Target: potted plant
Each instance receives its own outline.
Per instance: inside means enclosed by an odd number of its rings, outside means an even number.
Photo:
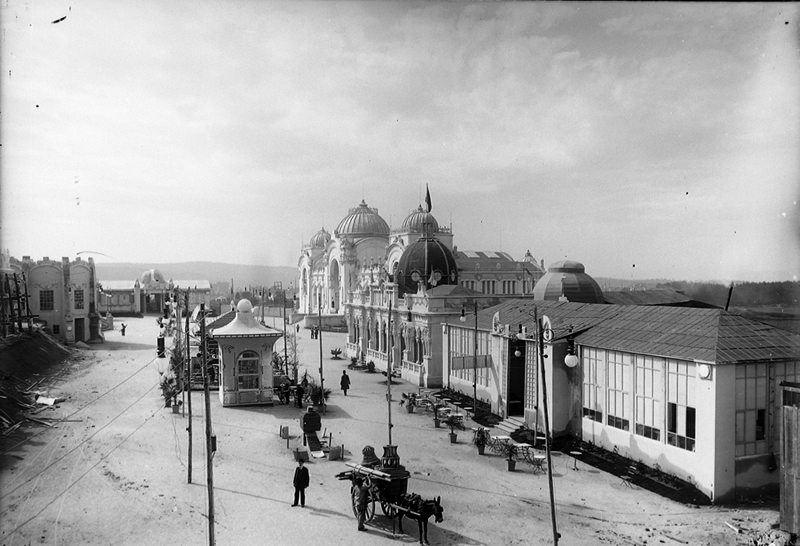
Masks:
[[[456,443],[457,437],[456,429],[465,430],[461,417],[452,413],[443,420],[443,424],[448,427],[450,431],[449,435],[451,443]]]
[[[482,427],[479,427],[475,432],[472,441],[477,448],[479,455],[484,455],[485,448],[488,443],[490,436],[489,431]]]
[[[375,365],[374,361],[370,360],[366,365],[366,369],[367,373],[375,373]]]
[[[342,348],[333,348],[335,349],[331,349],[332,359],[334,359],[338,360],[341,358],[340,356],[342,352]]]
[[[160,385],[165,403],[165,407],[171,407],[174,398],[177,393],[176,382],[174,375],[164,374],[161,377]]]
[[[508,471],[511,472],[515,470],[516,461],[516,457],[518,452],[518,448],[517,444],[508,441],[500,443],[498,447],[500,452],[505,458],[507,462]]]
[[[332,391],[327,388],[323,389],[323,388],[316,384],[310,384],[310,397],[312,402],[316,407],[320,407],[324,405],[327,401]]]
[[[401,405],[405,405],[406,409],[408,413],[413,413],[417,403],[416,399],[416,395],[412,393],[410,394],[402,393]]]

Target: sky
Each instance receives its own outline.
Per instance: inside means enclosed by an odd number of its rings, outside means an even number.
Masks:
[[[784,281],[800,276],[800,126],[800,8],[794,3],[657,3],[270,1],[5,1],[1,7],[0,246],[17,258],[94,257],[95,261],[161,263],[198,261],[297,266],[301,248],[322,226],[330,232],[362,199],[395,228],[431,194],[433,216],[452,231],[460,250],[502,250],[521,260],[527,250],[546,265],[565,259],[580,261],[593,277],[711,281]]]

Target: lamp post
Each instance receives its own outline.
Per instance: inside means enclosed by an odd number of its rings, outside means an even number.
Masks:
[[[477,413],[476,409],[477,405],[477,353],[478,321],[478,303],[476,299],[474,302],[474,329],[473,352],[473,418]],[[465,310],[462,306],[460,321],[464,324],[466,321]]]
[[[548,357],[544,353],[544,339],[546,335],[551,342],[552,337],[552,330],[544,329],[544,316],[541,321],[538,314],[538,307],[534,305],[533,310],[533,315],[536,331],[537,360],[540,366],[541,385],[542,387],[541,403],[544,409],[545,444],[548,478],[553,538],[553,544],[557,546],[560,535],[557,530],[554,495],[554,489],[552,473],[552,463],[550,445],[550,432],[548,403],[546,383],[546,371],[544,359]]]

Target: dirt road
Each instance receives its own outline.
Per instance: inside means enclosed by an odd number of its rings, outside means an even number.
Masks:
[[[209,543],[202,393],[193,393],[194,425],[192,484],[188,483],[187,417],[164,408],[158,384],[158,372],[167,362],[155,356],[157,329],[154,317],[124,320],[128,326],[125,338],[118,331],[106,332],[106,343],[81,351],[81,357],[69,363],[69,372],[49,386],[49,395],[67,398],[57,408],[38,414],[55,420],[52,428],[30,422],[3,441],[0,481],[0,541],[3,545],[152,544],[200,545]],[[216,395],[211,398],[211,415],[218,448],[214,461],[215,538],[217,544],[338,545],[368,545],[398,542],[412,544],[419,540],[415,524],[405,521],[405,534],[393,539],[390,520],[377,515],[366,533],[358,533],[350,505],[348,484],[333,477],[346,468],[342,461],[312,460],[306,508],[291,508],[294,461],[286,441],[279,437],[280,426],[290,426],[290,447],[298,444],[300,409],[285,406],[222,408]],[[443,545],[553,544],[547,477],[524,466],[510,474],[499,455],[478,456],[465,431],[454,445],[449,443],[446,429],[436,429],[428,416],[402,411],[396,401],[392,407],[393,437],[403,464],[411,473],[408,489],[425,497],[441,496],[445,508],[443,524],[430,524],[429,543]],[[678,504],[641,489],[625,487],[618,478],[583,465],[557,453],[553,465],[557,510],[556,519],[562,545],[627,544],[749,544],[753,532],[769,530],[779,519],[775,509],[756,507],[691,507]],[[336,445],[345,445],[346,461],[361,462],[361,448],[372,444],[380,457],[388,438],[388,408],[383,375],[351,371],[351,390],[345,398],[337,386],[348,360],[330,360],[330,348],[344,346],[344,334],[323,333],[323,362],[326,385],[334,390],[322,422]],[[302,329],[299,336],[300,361],[310,374],[318,378],[319,344]],[[417,388],[403,383],[393,387],[395,400]],[[745,531],[738,535],[726,522]]]

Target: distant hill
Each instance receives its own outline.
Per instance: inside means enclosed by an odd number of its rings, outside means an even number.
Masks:
[[[273,286],[274,282],[281,282],[284,288],[288,288],[290,283],[296,283],[297,269],[293,267],[283,266],[258,266],[209,262],[195,262],[152,264],[135,263],[95,263],[99,281],[110,280],[132,280],[140,277],[143,272],[150,269],[158,269],[166,279],[199,280],[207,280],[213,283],[223,282],[230,283],[232,279],[235,287],[258,286]]]

